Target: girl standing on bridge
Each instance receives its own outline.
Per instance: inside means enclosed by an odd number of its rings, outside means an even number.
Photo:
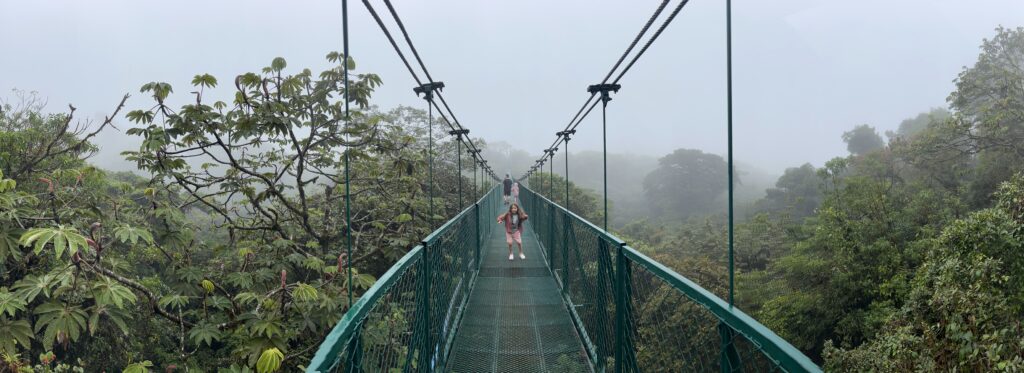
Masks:
[[[515,204],[519,202],[519,183],[515,181],[512,185],[511,190],[512,200]]]
[[[513,249],[513,241],[518,244],[519,252],[519,256],[522,260],[526,258],[523,249],[521,234],[522,234],[524,222],[528,219],[528,215],[522,211],[517,203],[512,203],[509,208],[508,212],[502,214],[497,217],[498,224],[504,223],[506,234],[506,241],[508,245],[509,257],[510,261],[514,260]]]

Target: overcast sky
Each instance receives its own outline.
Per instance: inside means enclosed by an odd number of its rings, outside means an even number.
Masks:
[[[883,131],[896,128],[902,119],[944,104],[958,72],[976,59],[982,39],[993,35],[995,26],[1024,26],[1024,1],[1018,0],[776,0],[734,0],[735,155],[741,160],[773,171],[807,162],[817,165],[846,151],[839,135],[857,124],[868,123]],[[340,1],[54,1],[0,0],[0,97],[11,97],[11,88],[34,91],[49,99],[50,110],[62,110],[72,102],[83,116],[97,117],[109,112],[124,93],[133,92],[127,111],[148,104],[137,88],[149,81],[169,81],[186,100],[192,75],[208,72],[226,83],[240,73],[259,70],[277,56],[286,57],[292,72],[308,66],[316,72],[328,67],[323,55],[342,46]],[[506,141],[539,155],[587,97],[586,86],[600,81],[657,5],[656,1],[546,1],[394,0],[396,6],[434,78],[446,82],[445,96],[464,125],[486,141]],[[696,148],[720,154],[725,153],[725,9],[723,0],[693,0],[622,82],[623,87],[609,107],[609,151],[661,156],[679,147]],[[359,0],[350,3],[352,53],[361,72],[378,72],[385,82],[372,101],[383,108],[400,105],[425,106],[412,92],[412,80]],[[600,149],[600,115],[592,115],[582,126],[571,150]],[[108,151],[96,161],[112,168],[118,152],[135,146],[113,132],[103,142]],[[220,86],[221,94],[230,94],[231,85]],[[382,2],[374,0],[379,12],[387,12]]]

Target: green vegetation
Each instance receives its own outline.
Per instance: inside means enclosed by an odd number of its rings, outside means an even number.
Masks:
[[[736,229],[737,305],[832,371],[1017,371],[1024,368],[1021,316],[1024,309],[1024,267],[1021,254],[1024,244],[1024,107],[1024,29],[999,29],[995,38],[984,41],[978,61],[956,77],[956,90],[949,97],[950,111],[935,109],[902,122],[886,143],[870,125],[858,125],[842,136],[851,155],[832,159],[819,169],[809,164],[788,169],[760,200],[736,210],[742,211]],[[636,247],[721,296],[728,290],[725,215],[698,203],[712,200],[725,191],[724,164],[720,157],[681,149],[664,158],[645,184],[649,204],[660,208],[655,213],[684,210],[680,219],[639,220],[619,227],[619,234]]]
[[[225,85],[209,74],[196,75],[186,97],[176,98],[171,84],[159,82],[144,84],[140,92],[152,97],[152,105],[127,112],[128,133],[141,138],[141,148],[123,154],[138,165],[138,174],[103,171],[86,160],[96,150],[89,140],[112,122],[117,113],[99,126],[75,126],[73,107],[67,114],[46,114],[33,96],[23,94],[21,105],[4,105],[0,119],[0,279],[0,372],[122,371],[133,372],[188,370],[233,372],[294,370],[304,365],[347,307],[351,287],[357,296],[411,246],[459,209],[456,184],[462,176],[469,201],[474,201],[473,180],[456,172],[455,145],[435,130],[435,210],[428,210],[426,114],[406,107],[383,112],[369,105],[372,92],[382,81],[375,74],[351,74],[351,120],[344,121],[342,62],[354,69],[354,61],[332,52],[327,58],[337,66],[317,74],[307,70],[288,75],[285,60],[278,58],[260,73],[241,74],[228,83],[235,98],[230,102],[206,100]],[[351,157],[352,230],[347,232],[342,212],[346,209],[343,150]],[[351,285],[344,269],[350,263],[354,267]],[[346,239],[353,243],[352,258],[346,257]],[[187,102],[175,109],[170,101]]]
[[[336,66],[317,74],[307,70],[288,74],[286,60],[278,58],[260,72],[239,75],[226,85],[211,75],[197,74],[183,96],[169,83],[151,82],[140,88],[153,101],[148,107],[124,109],[125,100],[98,126],[77,125],[73,106],[65,113],[47,113],[36,97],[22,94],[18,105],[3,104],[0,117],[0,372],[167,371],[271,372],[299,370],[349,304],[413,244],[459,210],[456,184],[462,179],[471,200],[480,195],[471,178],[455,171],[455,146],[443,131],[435,131],[435,200],[427,194],[426,114],[406,107],[382,110],[370,104],[381,77],[368,73],[352,74],[346,88],[341,63],[355,70],[354,60],[333,52],[326,57]],[[1024,28],[998,29],[994,38],[983,42],[978,62],[960,72],[947,109],[935,109],[906,120],[884,140],[873,126],[861,123],[842,135],[849,153],[817,167],[807,164],[787,169],[759,199],[742,203],[736,232],[737,305],[832,371],[1024,371],[1024,255]],[[657,161],[622,156],[622,180],[643,173],[643,186],[609,185],[613,199],[629,220],[614,227],[630,244],[722,297],[728,290],[725,218],[720,207],[727,184],[722,156],[681,148]],[[123,155],[137,165],[135,172],[110,172],[87,162],[97,149],[90,140],[111,125],[123,110],[142,146]],[[594,223],[604,220],[600,195],[586,188],[600,181],[596,167],[580,166],[580,177],[568,183],[573,211]],[[537,172],[529,187],[565,206],[566,179]],[[506,146],[488,151],[503,154],[504,165],[530,164],[525,154]],[[343,91],[348,89],[354,111],[345,119]],[[219,90],[231,92],[231,102],[207,100]],[[574,162],[595,165],[599,158],[586,153]],[[352,208],[352,229],[346,230],[343,209]],[[345,201],[346,182],[354,198]],[[351,283],[344,268],[354,267]]]

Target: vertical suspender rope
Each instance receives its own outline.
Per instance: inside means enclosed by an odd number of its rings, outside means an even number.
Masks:
[[[593,94],[601,93],[600,100],[602,104],[602,132],[603,154],[603,162],[604,178],[603,182],[604,188],[604,221],[603,229],[608,230],[608,212],[607,181],[607,115],[606,110],[608,102],[611,101],[609,92],[617,92],[621,87],[618,83],[607,84],[603,83],[589,86],[587,91]],[[568,136],[566,140],[568,141]]]
[[[553,180],[553,167],[555,162],[554,157],[554,151],[551,151],[550,156],[550,160],[551,158],[549,169],[550,167],[549,174],[549,196],[553,201],[554,196],[553,187],[554,187]]]
[[[352,308],[353,298],[352,270],[351,266],[352,260],[351,219],[350,170],[350,158],[348,149],[346,149],[344,155],[345,183],[345,211],[346,233],[346,256],[347,278],[348,308]],[[343,52],[345,60],[343,62],[344,87],[345,127],[348,127],[350,118],[349,96],[350,98],[349,75],[348,67],[349,65],[349,49],[348,26],[347,0],[342,0],[343,26]]]
[[[458,170],[456,176],[458,180],[459,206],[456,213],[462,210],[463,206],[462,174],[462,165],[461,161],[462,157],[461,150],[461,136],[458,136],[457,141],[457,152],[456,150],[457,166]]]
[[[456,136],[457,146],[456,154],[458,171],[456,174],[458,180],[459,206],[456,213],[464,208],[463,201],[462,163],[461,143],[462,145],[462,136],[470,134],[468,129],[458,129],[448,132],[451,134]]]
[[[434,199],[433,182],[433,159],[432,142],[432,111],[433,107],[432,102],[432,92],[427,92],[426,97],[428,104],[428,177],[429,213],[429,217],[428,221],[432,230],[434,226],[433,221],[433,217],[435,213],[433,206]]]
[[[608,195],[607,152],[607,117],[606,112],[607,104],[607,100],[604,100],[602,107],[602,128],[603,160],[603,195],[604,205],[603,228],[606,232],[608,229]]]
[[[727,49],[727,102],[728,164],[729,171],[728,176],[728,227],[729,293],[729,304],[731,307],[734,303],[734,184],[733,180],[734,176],[733,151],[733,111],[732,88],[732,53],[731,12],[731,0],[726,0]]]

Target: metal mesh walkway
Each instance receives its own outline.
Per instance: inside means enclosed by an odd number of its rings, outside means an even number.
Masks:
[[[540,247],[532,228],[528,225],[522,237],[527,260],[521,260],[517,254],[514,261],[509,262],[503,229],[496,229],[484,242],[480,272],[455,339],[449,362],[449,370],[453,372],[583,372],[591,370],[583,346],[560,294],[558,286],[545,264]]]

